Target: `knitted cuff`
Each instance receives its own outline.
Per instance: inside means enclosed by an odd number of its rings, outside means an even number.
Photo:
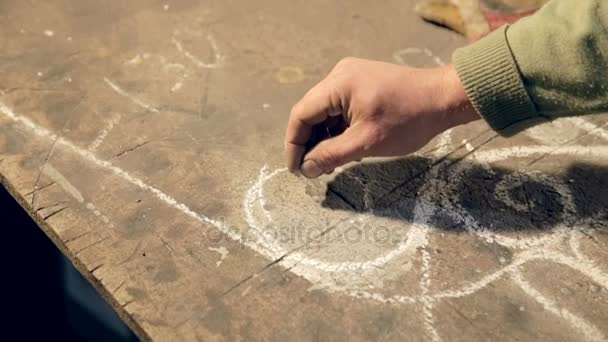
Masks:
[[[513,56],[506,37],[507,26],[503,26],[479,41],[470,45],[456,50],[453,55],[453,63],[468,96],[477,112],[484,118],[493,129],[500,132],[516,123],[536,117],[537,113],[535,106],[524,85],[517,65]]]

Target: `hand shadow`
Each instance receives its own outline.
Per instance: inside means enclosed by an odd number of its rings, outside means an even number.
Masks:
[[[421,157],[409,157],[404,159],[372,163],[361,163],[344,170],[328,183],[323,206],[331,209],[370,213],[374,215],[402,220],[410,223],[414,221],[414,207],[422,201],[435,209],[430,221],[433,228],[451,231],[464,231],[466,223],[462,216],[472,218],[480,227],[493,232],[548,231],[561,224],[590,226],[605,230],[608,217],[608,168],[586,163],[575,163],[555,176],[532,171],[519,171],[486,165],[464,160],[445,160],[434,166],[434,160]],[[435,182],[435,186],[430,186],[431,182]]]

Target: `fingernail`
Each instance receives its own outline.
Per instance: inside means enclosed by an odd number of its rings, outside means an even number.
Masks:
[[[308,178],[316,178],[323,174],[323,171],[314,160],[306,160],[301,166],[300,170],[303,175]]]

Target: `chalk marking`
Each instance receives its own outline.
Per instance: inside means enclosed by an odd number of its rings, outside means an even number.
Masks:
[[[556,241],[564,236],[564,230],[560,229],[561,234],[554,234],[542,244],[546,248],[538,251],[532,249],[518,253],[510,264],[476,282],[470,284],[459,290],[449,290],[423,296],[405,296],[399,295],[387,297],[381,294],[335,286],[329,290],[337,290],[358,298],[365,298],[384,303],[395,304],[407,304],[450,297],[459,297],[474,293],[501,277],[506,273],[515,271],[518,266],[530,260],[537,259],[547,260],[566,265],[586,275],[599,285],[605,287],[608,282],[608,276],[590,262],[569,257],[548,249]],[[92,153],[77,146],[65,139],[36,124],[28,118],[16,114],[0,101],[0,112],[10,119],[21,124],[30,131],[42,138],[52,141],[56,139],[59,147],[69,150],[101,168],[108,170],[132,184],[150,192],[158,199],[200,222],[215,226],[229,237],[240,242],[265,256],[270,257],[280,250],[280,246],[266,245],[242,240],[240,235],[221,223],[194,212],[184,204],[177,201],[158,189],[147,184],[123,170],[104,160],[100,160]],[[511,157],[525,157],[531,155],[545,153],[579,155],[584,155],[594,157],[604,157],[608,155],[608,146],[565,146],[558,149],[548,146],[528,146],[480,152],[472,157],[488,163]],[[260,175],[254,185],[246,194],[244,200],[245,216],[251,219],[254,215],[250,205],[256,201],[256,195],[262,192],[263,182],[286,170],[281,169],[271,172],[267,172],[266,168],[262,168]],[[593,326],[578,317],[566,314],[562,316],[583,330],[592,337],[603,336],[597,330],[593,330]],[[425,215],[434,210],[430,205],[425,203],[416,205],[416,223],[413,227],[424,227]],[[304,272],[298,265],[292,269],[293,272],[306,278],[315,283],[315,276]],[[427,237],[423,234],[417,237],[423,240]],[[415,232],[423,229],[410,229]],[[294,258],[285,258],[291,262]],[[549,301],[545,306],[551,307]],[[428,191],[432,196],[434,191]]]
[[[570,118],[563,119],[572,123],[589,134],[603,139],[608,141],[608,130],[589,121],[581,117],[574,117]]]
[[[137,65],[141,63],[142,62],[142,58],[140,54],[135,55],[133,58],[129,60],[124,63],[126,65]]]
[[[80,203],[84,203],[84,198],[78,189],[74,186],[57,170],[50,164],[46,163],[42,168],[42,172],[51,179],[63,189],[70,195]],[[0,110],[2,110],[2,107],[0,107]]]
[[[137,105],[145,109],[155,113],[159,113],[159,110],[154,107],[135,97],[124,90],[116,84],[110,80],[108,78],[104,77],[104,81],[117,93],[122,96],[127,98]]]
[[[172,41],[175,46],[179,52],[189,59],[197,66],[200,68],[210,69],[214,69],[222,67],[225,61],[224,57],[220,51],[213,35],[207,34],[207,39],[213,51],[214,57],[214,61],[211,63],[206,63],[202,61],[195,56],[183,47],[183,44],[176,38],[172,36]]]
[[[219,254],[220,254],[220,261],[219,259],[216,263],[216,267],[219,267],[225,258],[228,256],[229,252],[225,247],[221,246],[217,248],[212,247],[208,247],[208,250],[216,252]]]
[[[468,141],[467,139],[463,139],[462,142],[462,143],[465,147],[465,149],[469,152],[473,151],[474,149],[473,145],[469,142]]]
[[[70,195],[80,203],[84,203],[84,198],[80,191],[59,172],[51,164],[47,163],[42,168],[42,173],[50,178]],[[89,202],[84,206],[96,216],[100,217],[103,222],[110,225],[110,220],[97,209],[94,204]],[[0,111],[4,111],[3,105],[0,102]]]
[[[435,145],[437,147],[429,154],[438,159],[439,159],[445,156],[451,152],[450,150],[452,138],[452,129],[448,129],[439,135],[437,142]]]
[[[421,248],[422,260],[422,275],[420,280],[421,296],[424,326],[430,336],[430,340],[435,342],[441,340],[441,339],[434,325],[434,318],[433,314],[434,302],[434,298],[428,296],[429,288],[431,282],[430,275],[430,267],[431,257],[429,252],[426,247],[429,241],[425,241],[425,245]]]
[[[534,288],[524,279],[519,271],[515,272],[512,272],[511,277],[516,284],[528,295],[539,303],[548,311],[559,317],[560,317],[567,321],[575,328],[584,334],[587,340],[594,341],[606,341],[606,338],[599,329],[585,320],[573,314],[565,308],[561,308],[552,300],[546,297],[539,291]]]
[[[50,30],[46,30],[42,33],[48,37],[53,37],[54,35],[54,31]]]
[[[427,48],[421,48],[411,47],[396,51],[393,55],[393,59],[398,63],[404,65],[408,65],[404,58],[404,55],[417,54],[421,54],[425,55],[430,58],[431,58],[434,63],[439,66],[444,66],[446,65],[441,58],[435,55],[432,51]]]
[[[171,92],[175,93],[176,92],[180,90],[182,88],[183,84],[182,82],[176,82],[171,89]]]
[[[252,244],[247,242],[243,242],[240,235],[224,225],[220,221],[214,220],[193,211],[184,204],[179,202],[170,196],[158,189],[145,183],[140,179],[131,175],[122,169],[105,160],[101,160],[92,152],[79,147],[70,141],[53,133],[47,129],[35,123],[28,118],[15,113],[7,106],[0,101],[0,112],[13,121],[22,125],[27,129],[39,137],[52,141],[56,140],[57,147],[63,148],[76,154],[85,160],[101,168],[109,171],[115,175],[136,186],[153,194],[155,198],[165,203],[171,207],[202,223],[209,224],[216,227],[225,234],[232,240],[239,241],[250,247]],[[252,248],[253,250],[258,251],[258,248]]]
[[[88,149],[92,152],[94,152],[101,144],[105,139],[109,133],[114,127],[121,119],[121,118],[120,114],[116,114],[107,122],[107,126],[102,130],[93,142],[89,145]]]
[[[523,241],[495,234],[494,240],[511,248],[523,248],[523,252],[515,253],[511,263],[488,275],[459,289],[450,289],[424,295],[409,296],[405,295],[386,296],[381,293],[374,292],[369,289],[360,289],[354,288],[350,285],[342,286],[325,282],[320,274],[324,272],[331,273],[342,271],[346,264],[341,267],[340,263],[334,265],[301,255],[302,260],[291,271],[310,280],[316,288],[323,289],[333,292],[340,292],[356,298],[366,299],[388,304],[408,304],[419,303],[423,304],[424,323],[430,339],[439,338],[434,327],[432,305],[436,300],[466,296],[475,293],[501,278],[506,274],[515,271],[517,267],[531,260],[542,259],[567,265],[589,276],[598,284],[608,284],[608,277],[590,262],[586,265],[578,264],[575,259],[569,258],[550,250],[566,237],[573,229],[565,225],[557,225],[552,233],[540,239],[528,239]],[[548,153],[595,157],[605,157],[608,152],[608,146],[568,146],[555,150],[555,147],[545,146],[533,146],[529,147],[513,148],[486,151],[481,151],[469,158],[483,162],[494,162],[514,156],[521,158],[537,154]],[[574,212],[573,197],[568,187],[562,182],[543,175],[535,175],[542,183],[551,185],[561,194],[564,207],[564,220],[567,225],[573,223],[569,215]],[[434,212],[437,208],[418,202],[415,211],[415,224],[412,228],[423,229],[425,220],[424,210]],[[262,192],[263,183],[270,178],[268,173],[264,168],[259,178],[252,190],[259,197]],[[444,192],[446,188],[445,183],[435,181],[437,185],[424,193],[430,193],[429,197],[422,198],[421,201],[427,200],[433,201],[433,197],[440,191]],[[282,247],[264,239],[264,246],[276,251]],[[251,213],[252,209],[245,203],[243,207]],[[464,225],[473,224],[479,226],[476,222],[469,222]],[[288,263],[281,263],[285,268]],[[260,199],[256,199],[250,203],[254,203]],[[418,236],[424,239],[425,235]],[[459,178],[455,176],[449,178]],[[530,248],[535,246],[540,248]],[[503,260],[503,264],[508,261]]]

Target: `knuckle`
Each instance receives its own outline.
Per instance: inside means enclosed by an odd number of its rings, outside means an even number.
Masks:
[[[345,57],[338,61],[338,62],[335,67],[334,70],[348,69],[349,68],[356,63],[358,59],[354,57]]]
[[[301,115],[303,106],[303,100],[300,100],[292,106],[290,113],[290,120],[295,122],[295,121],[299,120],[299,116]]]
[[[366,149],[370,149],[372,147],[382,144],[386,139],[387,134],[385,129],[379,125],[375,124],[369,126],[366,130]]]

